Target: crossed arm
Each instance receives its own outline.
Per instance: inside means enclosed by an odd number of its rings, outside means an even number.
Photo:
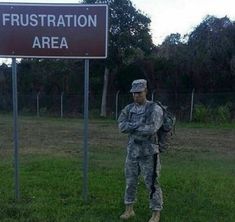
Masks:
[[[132,121],[128,120],[128,111],[127,107],[124,108],[121,113],[118,119],[119,124],[119,128],[122,133],[125,133],[130,134],[135,133],[136,135],[145,136],[150,136],[156,133],[161,126],[163,122],[163,112],[160,106],[156,105],[154,105],[154,109],[153,110],[150,114],[151,115],[147,124],[143,119],[139,119],[139,120],[135,122],[130,122]]]

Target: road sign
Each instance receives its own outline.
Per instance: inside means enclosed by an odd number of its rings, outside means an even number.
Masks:
[[[107,52],[108,20],[108,9],[107,5],[101,4],[94,5],[74,4],[41,4],[19,3],[0,3],[0,57],[8,57],[53,58],[107,58]]]

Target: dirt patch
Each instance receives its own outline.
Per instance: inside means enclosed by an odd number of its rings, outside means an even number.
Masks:
[[[171,143],[174,149],[184,149],[197,150],[206,151],[227,152],[235,152],[235,130],[233,129],[201,129],[190,128],[192,129],[184,128],[180,128],[173,137],[171,141]]]
[[[19,149],[22,154],[31,153],[29,154],[35,153],[58,154],[58,153],[71,155],[76,154],[83,153],[83,122],[80,120],[69,121],[58,119],[59,120],[52,119],[54,120],[39,118],[22,118],[20,121],[19,136]],[[235,129],[220,129],[198,128],[181,128],[177,128],[175,134],[171,140],[172,148],[178,150],[187,150],[210,151],[229,153],[235,153]],[[108,123],[100,121],[90,121],[89,128],[89,143],[90,149],[103,149],[110,150],[110,152],[115,149],[125,149],[128,140],[127,135],[120,133],[116,122],[112,122]],[[12,123],[11,119],[4,118],[0,118],[0,155],[8,154],[13,152],[12,127]]]

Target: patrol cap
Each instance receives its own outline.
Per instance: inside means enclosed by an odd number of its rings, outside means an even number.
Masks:
[[[137,79],[139,80],[134,80],[132,83],[132,87],[130,91],[132,93],[138,92],[142,92],[145,91],[146,87],[147,89],[147,81],[144,79]]]

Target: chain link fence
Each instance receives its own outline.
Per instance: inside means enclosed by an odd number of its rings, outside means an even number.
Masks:
[[[231,112],[231,118],[235,118],[235,92],[219,93],[208,93],[204,94],[200,93],[179,93],[175,94],[166,92],[154,92],[148,94],[148,99],[154,101],[158,100],[164,105],[168,106],[168,109],[175,114],[178,120],[183,121],[188,121],[193,119],[194,112],[196,105],[203,105],[210,108],[215,108],[221,106],[229,105]],[[83,102],[84,98],[83,95],[69,95],[62,93],[59,95],[46,95],[38,93],[39,94],[25,95],[18,94],[18,102],[19,114],[22,115],[49,116],[60,117],[83,117]],[[116,94],[108,95],[107,98],[107,114],[109,118],[117,118],[122,108],[129,103],[132,102],[132,94],[123,94],[118,91]],[[89,115],[91,118],[99,117],[101,104],[101,95],[89,95]],[[12,99],[11,95],[0,95],[0,113],[8,113],[12,112]]]

